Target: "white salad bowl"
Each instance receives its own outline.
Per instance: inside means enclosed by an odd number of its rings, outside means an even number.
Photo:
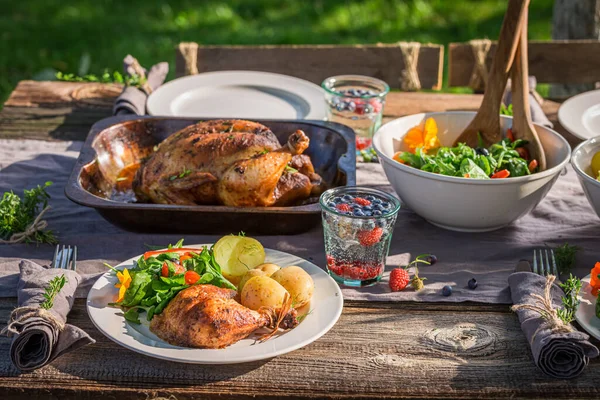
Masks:
[[[475,116],[475,112],[440,112],[438,113],[424,113],[398,118],[382,126],[374,135],[373,144],[388,179],[403,203],[408,207],[434,225],[455,231],[476,232],[492,231],[506,226],[530,212],[545,196],[569,161],[571,150],[567,141],[555,131],[542,126],[535,125],[547,157],[547,170],[526,176],[503,179],[484,180],[446,176],[423,171],[394,161],[392,157],[398,151],[407,150],[402,139],[410,128],[420,125],[423,129],[425,120],[430,117],[434,118],[438,127],[438,138],[443,146],[452,146],[455,140]],[[501,128],[505,131],[512,126],[512,117],[501,116]]]
[[[578,176],[580,182],[587,198],[595,212],[600,218],[600,181],[596,180],[592,175],[591,166],[591,161],[595,153],[600,151],[600,136],[591,138],[578,145],[573,152],[571,163]]]

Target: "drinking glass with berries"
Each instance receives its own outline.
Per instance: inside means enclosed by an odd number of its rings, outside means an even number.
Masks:
[[[373,285],[379,281],[383,274],[392,234],[400,204],[399,200],[392,195],[382,191],[370,188],[352,187],[341,187],[328,190],[321,195],[320,199],[328,273],[337,281],[344,285],[357,287]]]
[[[328,78],[323,81],[322,86],[325,90],[325,99],[327,106],[327,112],[328,120],[346,125],[352,128],[356,134],[356,149],[360,151],[370,147],[373,135],[382,123],[382,112],[386,96],[389,91],[389,86],[383,81],[372,77],[356,75],[341,75]]]

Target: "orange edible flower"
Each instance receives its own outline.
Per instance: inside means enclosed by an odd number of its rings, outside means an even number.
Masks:
[[[119,283],[115,284],[115,288],[119,288],[119,294],[118,298],[116,302],[118,303],[122,301],[124,297],[126,291],[129,287],[132,279],[127,269],[126,268],[121,272],[117,272],[117,278],[119,279]]]
[[[591,271],[590,280],[590,285],[592,289],[592,295],[597,296],[600,290],[600,278],[597,277],[600,273],[600,262],[597,262],[594,267]]]
[[[440,147],[440,143],[438,137],[438,130],[436,122],[433,118],[428,118],[425,122],[423,130],[417,126],[410,129],[405,136],[403,140],[411,153],[415,153],[417,148],[422,148],[426,151],[430,149],[434,149]]]

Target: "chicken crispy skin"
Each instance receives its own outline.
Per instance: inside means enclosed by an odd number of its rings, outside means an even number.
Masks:
[[[298,186],[279,182],[286,173],[286,165],[305,151],[309,144],[309,139],[301,130],[291,134],[286,144],[282,147],[276,137],[267,127],[255,122],[239,120],[218,120],[199,123],[185,128],[169,137],[160,144],[157,150],[146,160],[138,171],[133,183],[133,188],[139,201],[167,204],[193,205],[198,204],[222,204],[232,206],[260,206],[287,205],[306,199],[311,190],[298,190]],[[315,172],[309,158],[305,156],[302,160],[306,167],[302,170]]]
[[[234,299],[236,291],[229,289],[224,289],[211,285],[194,285],[178,293],[161,314],[154,316],[150,325],[150,330],[162,339],[173,345],[198,348],[222,348],[230,345],[248,336],[257,329],[264,327],[272,327],[274,320],[274,315],[268,310],[254,311],[243,306]],[[296,311],[292,309],[280,327],[284,328],[291,328],[297,323],[296,316]]]

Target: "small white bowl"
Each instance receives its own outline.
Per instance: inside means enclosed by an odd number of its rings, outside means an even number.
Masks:
[[[588,200],[595,212],[600,218],[600,182],[592,177],[591,165],[591,161],[595,153],[600,151],[600,136],[591,138],[578,145],[573,152],[571,163],[578,176],[580,182]]]
[[[403,138],[410,128],[419,125],[423,127],[425,120],[430,117],[434,118],[438,127],[438,136],[443,146],[450,146],[475,116],[475,112],[441,112],[411,115],[394,120],[381,127],[374,136],[373,144],[388,179],[404,204],[434,225],[451,230],[469,232],[480,232],[496,230],[506,226],[530,212],[545,196],[569,161],[571,150],[567,141],[555,131],[536,124],[536,129],[544,148],[547,160],[547,169],[541,172],[521,177],[503,179],[483,180],[446,176],[427,172],[396,162],[392,158],[397,151],[404,151]],[[512,126],[512,117],[502,116],[501,125],[504,131]]]

